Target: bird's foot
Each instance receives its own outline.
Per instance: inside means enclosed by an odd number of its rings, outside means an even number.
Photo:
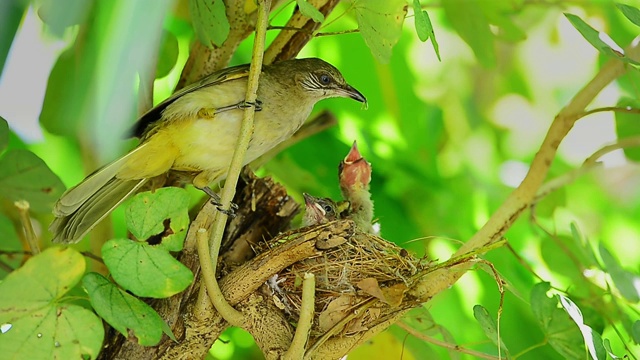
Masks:
[[[223,209],[220,196],[216,193],[209,187],[205,187],[200,189],[207,194],[210,198],[212,205],[216,206],[216,209],[222,213],[230,217],[235,217],[235,212],[238,208],[238,205],[232,202],[229,209]]]
[[[257,99],[255,100],[257,101],[253,102],[242,101],[233,105],[222,107],[216,109],[215,113],[225,112],[226,111],[238,109],[245,109],[251,107],[255,107],[256,112],[257,111],[261,111],[262,109],[262,101],[261,101]]]
[[[202,108],[197,112],[197,116],[202,119],[208,119],[210,120],[214,118],[214,115],[219,111],[214,108]]]

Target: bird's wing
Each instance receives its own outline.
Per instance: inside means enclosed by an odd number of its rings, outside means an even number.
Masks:
[[[219,70],[179,90],[140,117],[129,132],[131,136],[141,137],[150,124],[160,119],[162,111],[169,105],[184,95],[205,87],[217,85],[229,81],[247,77],[249,72],[249,64],[245,64]]]
[[[111,178],[88,198],[79,205],[73,212],[61,215],[56,214],[54,221],[50,224],[49,229],[54,235],[53,242],[66,244],[77,243],[103,219],[119,205],[125,200],[140,189],[149,179],[131,180],[123,180],[115,178]]]
[[[143,143],[124,156],[98,169],[91,174],[79,184],[67,190],[54,205],[53,212],[56,217],[60,217],[67,216],[75,212],[90,198],[100,189],[106,184],[114,178],[131,156],[132,156],[142,149],[144,149],[147,145]]]

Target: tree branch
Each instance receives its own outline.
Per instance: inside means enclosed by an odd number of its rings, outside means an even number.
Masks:
[[[498,240],[511,226],[524,210],[530,206],[547,174],[561,142],[571,129],[576,121],[585,113],[585,109],[602,89],[615,79],[626,72],[625,64],[619,60],[613,59],[606,63],[591,81],[581,90],[574,97],[567,106],[562,109],[554,119],[540,148],[533,160],[529,171],[519,187],[515,189],[500,207],[493,214],[486,224],[467,242],[460,247],[453,257],[463,254]],[[471,264],[461,264],[454,269],[437,271],[424,278],[410,293],[423,301],[427,301],[436,294],[452,286],[469,268]],[[636,59],[640,58],[640,47],[634,42],[625,53],[631,58]]]

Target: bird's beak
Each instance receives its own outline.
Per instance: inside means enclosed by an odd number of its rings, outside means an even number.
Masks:
[[[314,202],[314,198],[310,195],[307,193],[303,193],[304,201],[305,199],[305,204],[309,206],[313,204]]]
[[[347,84],[346,84],[342,90],[342,94],[343,93],[345,97],[347,97],[351,98],[355,100],[366,104],[367,102],[365,96],[356,89],[351,86]]]

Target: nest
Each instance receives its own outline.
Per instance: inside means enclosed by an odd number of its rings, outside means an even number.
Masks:
[[[311,337],[329,333],[335,334],[348,335],[367,330],[387,316],[396,312],[419,304],[406,300],[406,293],[411,287],[413,277],[430,264],[414,257],[405,250],[392,243],[373,235],[355,231],[350,237],[330,237],[328,241],[319,239],[315,247],[320,249],[317,255],[296,263],[280,272],[267,282],[273,294],[272,298],[276,305],[290,316],[291,322],[297,323],[302,299],[302,281],[305,273],[314,273],[316,280],[316,289],[315,314]]]

